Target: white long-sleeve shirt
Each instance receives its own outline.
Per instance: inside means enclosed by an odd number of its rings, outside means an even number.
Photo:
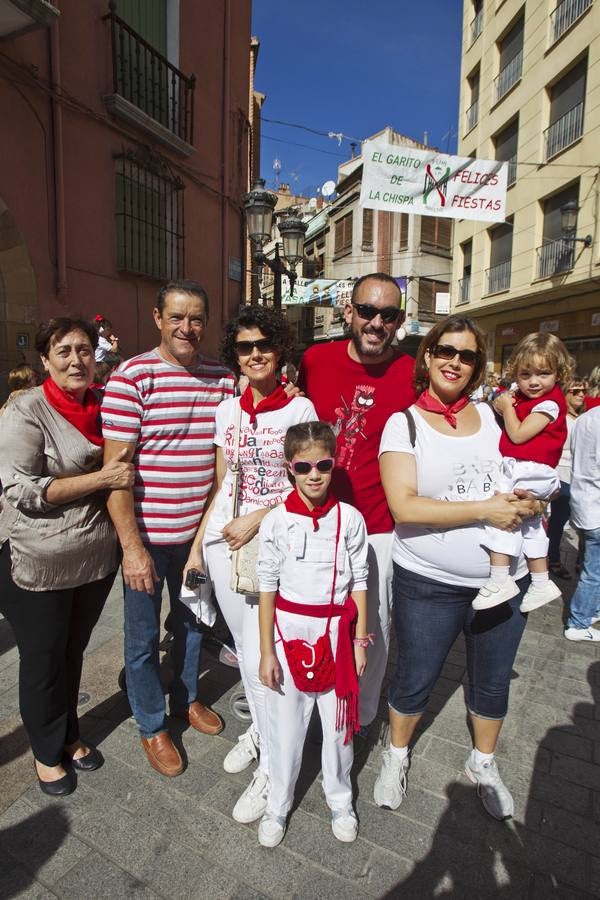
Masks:
[[[278,590],[286,600],[298,603],[329,604],[333,579],[333,568],[337,519],[337,506],[318,520],[319,530],[314,532],[312,517],[289,513],[281,503],[262,520],[259,533],[259,550],[257,568],[261,592]],[[366,590],[368,570],[367,555],[368,550],[366,526],[362,515],[352,506],[341,502],[341,526],[337,557],[337,570],[334,603],[344,603],[351,590]]]
[[[577,418],[571,438],[572,460],[572,469],[570,502],[571,510],[571,520],[575,527],[585,530],[594,530],[600,528],[600,407],[596,407]]]

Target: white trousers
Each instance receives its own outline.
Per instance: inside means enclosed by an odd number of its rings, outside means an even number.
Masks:
[[[267,740],[269,745],[270,783],[267,814],[286,817],[293,803],[294,791],[301,765],[304,744],[313,708],[316,703],[321,721],[323,736],[321,761],[323,778],[323,787],[327,804],[332,811],[349,810],[352,800],[352,789],[350,774],[353,762],[353,742],[344,745],[345,728],[339,731],[335,729],[337,700],[334,689],[320,693],[305,693],[296,688],[289,670],[281,641],[276,642],[276,651],[283,673],[283,683],[279,691],[267,690],[266,702],[267,712]],[[314,643],[324,631],[327,619],[315,619],[278,612],[279,624],[286,639],[297,637]],[[337,640],[337,621],[332,619],[330,633],[332,648],[335,656]]]
[[[203,552],[214,588],[217,601],[234,640],[243,685],[252,718],[252,726],[254,733],[258,735],[260,742],[259,768],[268,775],[269,769],[268,743],[265,738],[266,732],[266,712],[265,699],[266,689],[258,680],[258,671],[260,655],[259,623],[258,618],[258,596],[240,594],[231,590],[230,586],[231,568],[231,560],[226,541],[204,545]]]
[[[393,573],[392,554],[394,532],[389,533],[368,535],[368,562],[369,570],[367,588],[368,619],[367,630],[375,635],[374,644],[369,647],[367,654],[367,669],[360,681],[360,726],[368,726],[374,719],[377,714],[380,698],[382,684],[386,669],[388,657],[392,616],[392,577]]]
[[[507,532],[491,526],[485,526],[485,537],[483,543],[488,549],[514,557],[518,557],[522,551],[529,560],[547,556],[549,542],[543,524],[541,515],[524,519],[520,528],[512,532]],[[560,480],[555,469],[544,464],[505,457],[502,463],[501,473],[497,483],[497,490],[502,493],[520,489],[530,491],[536,498],[547,500],[555,491],[560,489]]]

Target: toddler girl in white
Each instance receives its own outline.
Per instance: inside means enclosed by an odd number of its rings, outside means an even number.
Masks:
[[[336,501],[329,491],[337,439],[328,423],[311,422],[292,426],[285,435],[284,453],[295,488],[285,501],[268,514],[261,523],[258,568],[260,588],[260,679],[267,687],[267,736],[270,764],[270,788],[266,812],[259,825],[258,838],[262,846],[274,847],[282,841],[300,767],[305,737],[315,702],[321,719],[323,735],[322,754],[323,790],[332,815],[332,831],[340,841],[351,842],[357,837],[358,823],[352,807],[350,772],[353,761],[352,734],[358,730],[358,679],[366,669],[366,649],[372,638],[366,634],[367,536],[363,516],[353,507]]]
[[[504,392],[495,399],[494,407],[503,417],[503,430],[499,446],[503,458],[501,475],[497,487],[502,492],[512,492],[516,489],[530,491],[537,499],[548,500],[561,486],[556,470],[567,435],[565,398],[560,386],[570,383],[574,362],[561,340],[549,333],[533,333],[524,338],[516,347],[508,363],[508,373],[516,382],[518,388],[515,394]],[[519,588],[509,573],[510,559],[524,552],[531,576],[531,584],[520,605],[521,612],[529,612],[559,597],[560,589],[549,580],[547,554],[549,542],[540,516],[525,519],[517,532],[508,532],[486,525],[484,545],[490,549],[491,564],[490,579],[480,590],[472,605],[477,610],[488,609],[511,599],[519,593]]]

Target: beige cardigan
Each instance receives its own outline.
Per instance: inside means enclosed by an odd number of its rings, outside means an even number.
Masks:
[[[37,591],[71,588],[99,580],[117,569],[119,562],[117,537],[106,510],[106,494],[98,492],[63,505],[52,505],[44,499],[44,491],[55,478],[80,475],[99,469],[102,463],[102,449],[91,443],[47,402],[42,387],[28,391],[13,400],[0,420],[0,481],[2,485],[2,509],[0,513],[0,546],[10,540],[13,581],[21,588]]]

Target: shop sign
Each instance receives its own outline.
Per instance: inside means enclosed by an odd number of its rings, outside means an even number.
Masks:
[[[546,320],[541,322],[540,321],[539,330],[541,332],[559,332],[559,320]]]
[[[501,336],[505,337],[514,336],[517,334],[517,329],[513,326],[509,326],[501,329]]]

